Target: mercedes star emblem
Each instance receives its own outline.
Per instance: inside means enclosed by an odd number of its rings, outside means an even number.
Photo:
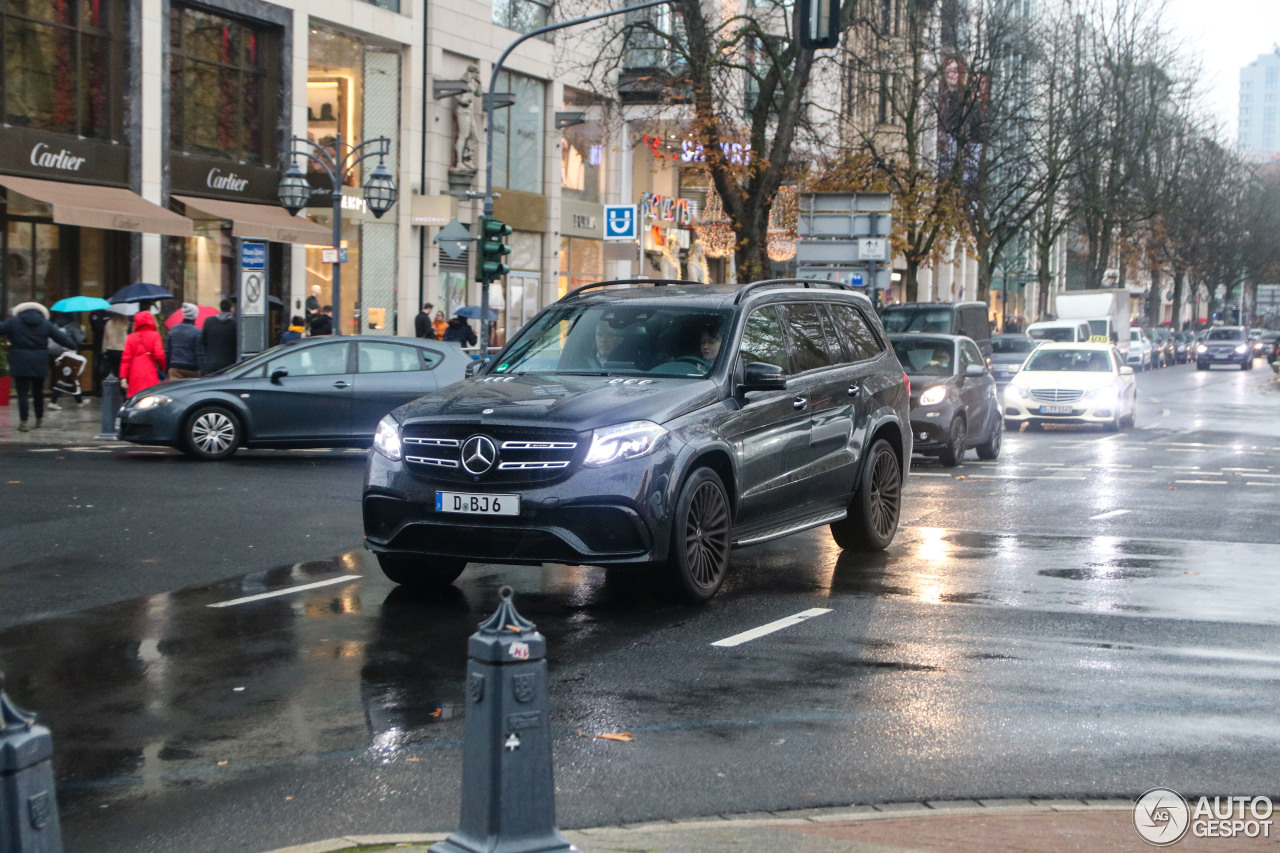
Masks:
[[[478,435],[470,438],[463,444],[461,452],[461,464],[468,473],[478,476],[488,472],[493,466],[497,456],[497,449],[493,441],[486,436]]]

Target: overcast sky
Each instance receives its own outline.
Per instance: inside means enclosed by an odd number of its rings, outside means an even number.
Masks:
[[[1272,52],[1276,43],[1280,41],[1280,0],[1168,0],[1171,26],[1184,40],[1189,53],[1198,54],[1204,70],[1206,106],[1224,127],[1226,141],[1235,142],[1237,134],[1237,109],[1240,69],[1254,60],[1259,54]]]

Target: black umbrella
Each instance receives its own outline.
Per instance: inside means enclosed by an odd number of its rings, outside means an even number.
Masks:
[[[142,282],[136,282],[121,289],[111,296],[108,301],[115,304],[135,302],[156,301],[175,298],[173,294],[158,285]]]

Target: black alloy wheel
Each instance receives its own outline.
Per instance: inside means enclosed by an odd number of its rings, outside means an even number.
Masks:
[[[668,567],[677,592],[692,603],[704,603],[712,598],[722,585],[726,572],[730,547],[731,517],[727,494],[719,476],[709,468],[698,468],[687,479],[677,500],[673,517]]]
[[[897,451],[885,439],[879,439],[872,447],[863,470],[861,482],[849,505],[847,518],[829,525],[837,546],[845,550],[879,551],[887,548],[895,536],[902,505],[902,471]]]
[[[986,460],[994,460],[998,458],[1000,451],[1002,441],[1003,423],[1002,419],[996,418],[990,435],[987,441],[975,448],[979,459]]]
[[[381,569],[389,580],[408,589],[416,591],[426,591],[439,590],[449,586],[461,575],[466,566],[466,560],[455,558],[381,553],[376,555]]]
[[[243,438],[239,419],[233,412],[220,406],[207,406],[197,410],[187,418],[180,439],[180,448],[189,455],[205,461],[215,461],[228,458],[235,452]]]
[[[965,451],[965,440],[967,433],[967,426],[963,417],[957,417],[952,420],[948,433],[947,443],[939,455],[940,462],[945,467],[955,467],[962,463]]]

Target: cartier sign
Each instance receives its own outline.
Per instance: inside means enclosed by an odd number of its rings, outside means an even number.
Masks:
[[[130,148],[126,145],[16,127],[0,127],[0,172],[42,179],[84,183],[93,183],[129,187]]]
[[[242,201],[276,203],[276,192],[281,174],[279,170],[256,165],[170,153],[170,192],[174,194]]]
[[[242,193],[248,185],[249,181],[238,176],[233,172],[223,173],[219,168],[210,168],[206,178],[206,184],[210,189],[225,190],[237,193]]]

